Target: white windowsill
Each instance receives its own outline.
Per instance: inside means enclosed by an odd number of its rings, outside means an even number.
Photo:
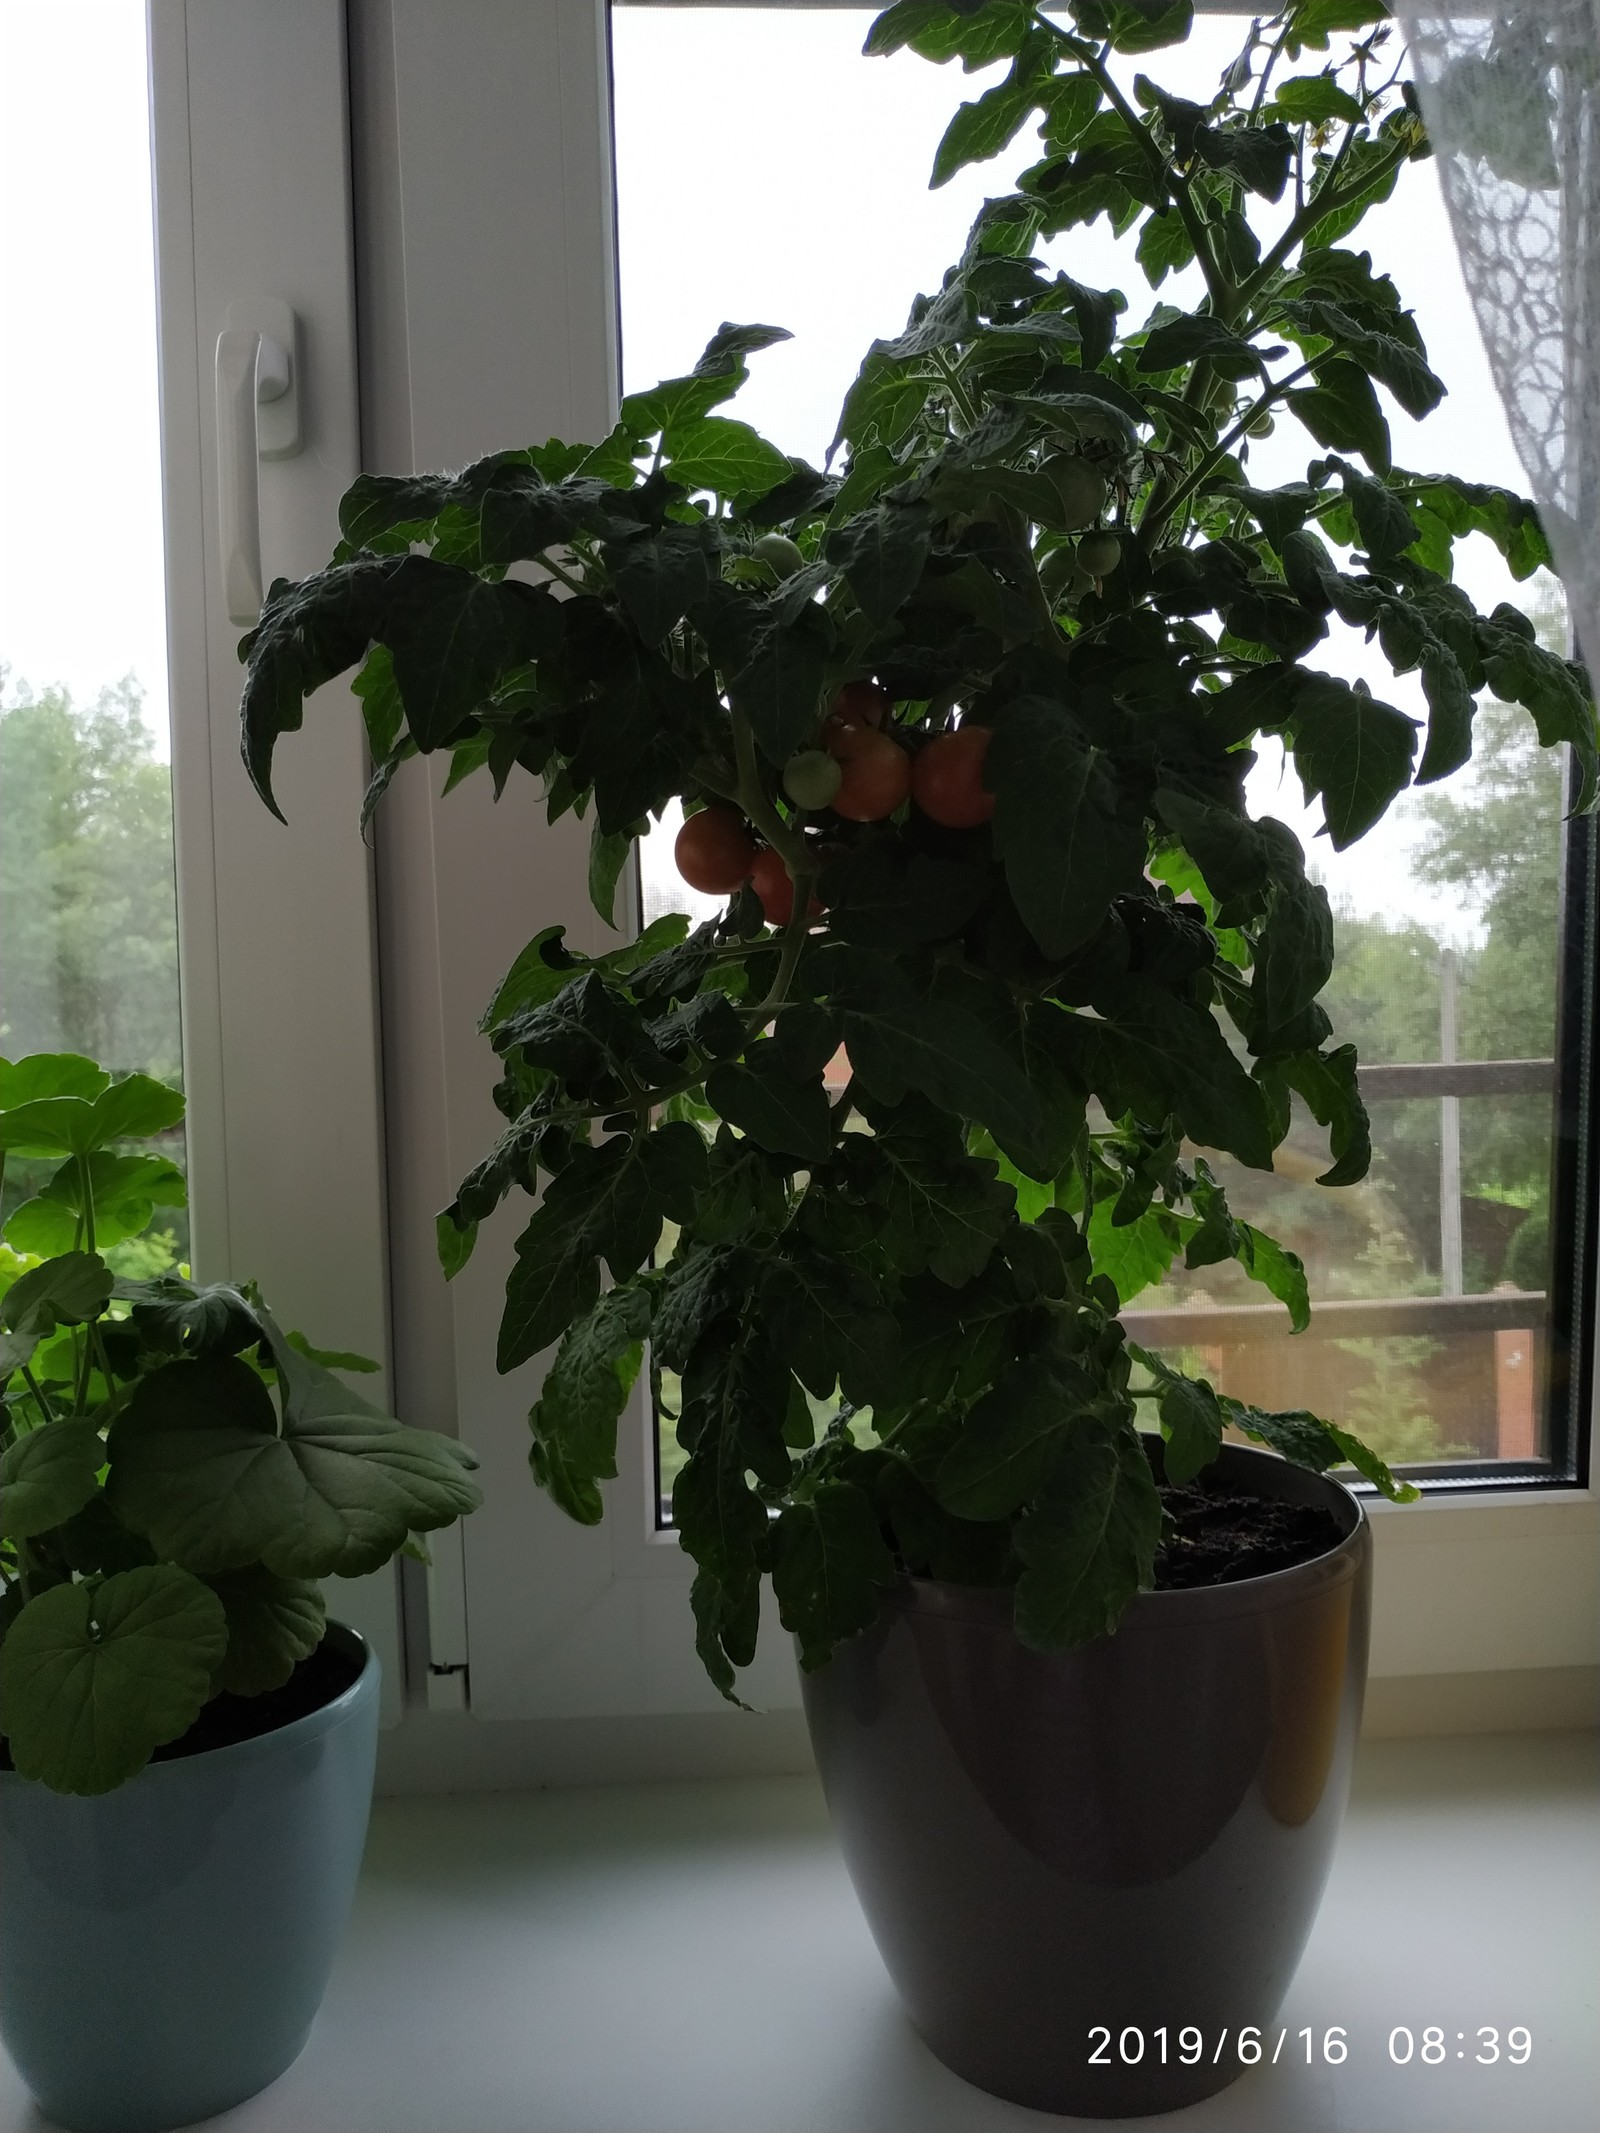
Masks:
[[[352,1929],[307,2053],[269,2092],[213,2125],[241,2133],[850,2133],[1026,2133],[1052,2121],[981,2095],[939,2066],[906,2024],[845,1878],[814,1779],[766,1779],[557,1793],[379,1801]],[[1286,2057],[1181,2117],[1182,2126],[1240,2133],[1491,2133],[1583,2133],[1600,2087],[1600,2036],[1592,2020],[1600,1965],[1600,1788],[1594,1735],[1368,1744],[1323,1910],[1281,2016]],[[1519,2023],[1533,2030],[1533,2057],[1524,2068],[1456,2062],[1457,2033]],[[1400,2024],[1444,2029],[1450,2054],[1440,2067],[1391,2065],[1388,2033]],[[1290,2063],[1301,2027],[1347,2029],[1350,2057],[1342,2067]],[[45,2133],[9,2064],[0,2057],[0,2133]],[[1178,2117],[1124,2124],[1176,2127]]]

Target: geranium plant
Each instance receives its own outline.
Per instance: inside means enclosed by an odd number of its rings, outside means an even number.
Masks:
[[[1444,394],[1399,289],[1347,240],[1428,141],[1371,0],[1304,0],[1255,25],[1209,104],[1184,101],[1126,62],[1187,34],[1188,0],[1079,0],[1048,16],[1016,0],[902,0],[873,25],[867,49],[1010,67],[948,127],[933,182],[1038,126],[1040,153],[979,215],[960,261],[860,367],[827,472],[790,458],[720,409],[775,328],[725,326],[690,374],[626,399],[606,440],[505,450],[458,473],[358,480],[328,569],[274,591],[245,647],[244,754],[268,804],[273,749],[315,687],[355,666],[381,790],[406,757],[445,752],[451,773],[542,779],[550,814],[592,812],[592,889],[607,918],[630,843],[675,800],[689,812],[677,851],[686,880],[730,898],[712,923],[672,919],[594,959],[539,931],[485,1012],[506,1128],[440,1221],[447,1273],[509,1192],[537,1194],[506,1293],[499,1367],[556,1351],[531,1416],[533,1473],[573,1517],[598,1520],[621,1411],[645,1352],[682,1387],[673,1517],[692,1559],[699,1651],[725,1694],[754,1650],[763,1574],[810,1667],[868,1622],[903,1572],[1013,1586],[1020,1637],[1051,1650],[1106,1632],[1151,1574],[1164,1516],[1138,1413],[1158,1424],[1169,1481],[1196,1476],[1231,1427],[1317,1469],[1349,1461],[1388,1495],[1412,1494],[1352,1437],[1307,1413],[1264,1414],[1129,1348],[1118,1311],[1167,1264],[1237,1260],[1305,1326],[1306,1279],[1294,1256],[1232,1213],[1205,1151],[1269,1170],[1297,1099],[1328,1132],[1327,1186],[1359,1180],[1371,1153],[1353,1056],[1318,1003],[1334,951],[1330,906],[1291,830],[1245,805],[1257,736],[1281,741],[1336,850],[1355,843],[1409,785],[1440,779],[1468,760],[1478,691],[1526,705],[1544,742],[1572,746],[1582,808],[1595,796],[1596,722],[1587,683],[1508,605],[1481,616],[1450,575],[1453,542],[1480,530],[1524,577],[1549,558],[1533,507],[1510,493],[1393,465],[1385,398],[1422,417]],[[1151,287],[1192,263],[1203,291],[1192,310],[1083,286],[1045,246],[1100,216],[1129,234]],[[1426,724],[1316,664],[1333,619],[1374,635],[1396,671],[1420,673]],[[1247,441],[1274,420],[1298,423],[1312,453],[1302,481],[1253,486]],[[834,1096],[824,1072],[842,1047],[850,1078]]]
[[[65,1793],[106,1792],[137,1773],[155,1750],[182,1737],[217,1698],[254,1698],[282,1688],[322,1639],[326,1613],[320,1578],[368,1573],[479,1502],[471,1453],[452,1439],[394,1421],[333,1373],[376,1369],[365,1357],[316,1351],[297,1332],[284,1335],[253,1286],[196,1285],[175,1271],[145,1279],[117,1275],[105,1257],[184,1200],[183,1174],[168,1157],[138,1146],[182,1123],[182,1094],[142,1073],[116,1078],[78,1055],[50,1054],[0,1062],[0,1182],[9,1156],[44,1160],[49,1172],[8,1218],[0,1261],[0,1388],[5,1398],[0,1490],[0,1727],[14,1769]]]

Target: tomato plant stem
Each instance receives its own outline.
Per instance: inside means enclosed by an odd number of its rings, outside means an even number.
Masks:
[[[1158,534],[1227,455],[1232,446],[1247,433],[1251,424],[1285,396],[1294,385],[1312,372],[1315,363],[1307,361],[1273,385],[1252,404],[1193,471],[1182,481],[1157,514],[1151,531]]]
[[[783,859],[792,881],[807,866],[805,844],[784,822],[766,793],[761,780],[753,733],[747,718],[735,708],[730,713],[737,768],[737,782],[734,796],[749,818]]]
[[[958,367],[947,359],[942,351],[936,350],[932,352],[933,363],[947,386],[952,400],[967,431],[974,428],[979,418],[976,405],[967,392]]]
[[[37,1406],[44,1421],[48,1422],[55,1419],[54,1410],[42,1387],[34,1376],[30,1367],[23,1365],[20,1372],[30,1394]]]
[[[1186,179],[1172,165],[1157,144],[1149,127],[1141,121],[1093,47],[1061,31],[1039,12],[1036,18],[1050,29],[1096,83],[1123,122],[1183,222],[1218,317],[1231,325],[1239,291],[1219,264]]]
[[[783,934],[779,966],[767,995],[758,1012],[760,1018],[774,1013],[786,1003],[788,992],[809,928],[809,906],[813,875],[809,870],[791,876],[793,884],[793,908]]]

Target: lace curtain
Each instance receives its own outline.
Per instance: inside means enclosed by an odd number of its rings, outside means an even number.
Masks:
[[[1392,0],[1405,31],[1465,274],[1516,447],[1544,519],[1569,601],[1578,644],[1600,669],[1600,0],[1527,0],[1495,6],[1494,0]]]

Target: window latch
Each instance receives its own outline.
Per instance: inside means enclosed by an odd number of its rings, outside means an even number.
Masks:
[[[215,355],[219,538],[224,594],[230,623],[250,627],[259,619],[263,600],[258,461],[294,457],[302,446],[296,319],[286,304],[273,299],[231,303]]]

